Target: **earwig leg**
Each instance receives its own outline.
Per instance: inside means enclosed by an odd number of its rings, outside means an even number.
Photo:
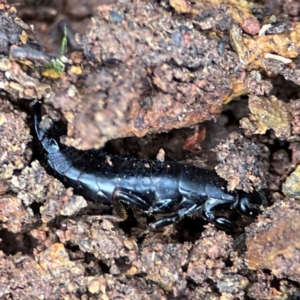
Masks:
[[[148,225],[153,229],[153,230],[167,226],[175,223],[179,221],[180,220],[180,216],[177,214],[175,215],[171,215],[173,216],[166,217],[155,222]]]
[[[127,219],[127,213],[125,207],[121,204],[119,199],[117,199],[114,197],[113,196],[112,201],[113,208],[118,217],[123,221]]]
[[[177,214],[172,215],[161,219],[149,225],[153,229],[157,229],[165,226],[170,225],[177,222],[186,216],[190,215],[202,208],[195,204],[187,208],[179,209]]]
[[[150,207],[149,206],[140,196],[133,193],[125,189],[116,189],[113,194],[113,199],[115,199],[119,202],[123,202],[127,204],[135,206],[140,209],[145,210],[146,210]]]
[[[171,206],[172,207],[174,200],[175,199],[162,199],[164,200],[159,200],[155,205],[155,207],[150,207],[145,213],[150,215],[155,214],[162,214],[166,211],[170,211]]]
[[[127,215],[126,210],[122,203],[122,202],[131,205],[138,207],[136,208],[144,209],[144,210],[149,208],[149,206],[144,202],[142,198],[141,198],[137,195],[131,192],[124,189],[116,189],[113,194],[112,199],[112,204],[114,209],[116,213],[122,220],[122,221],[126,219]]]
[[[225,217],[215,217],[213,221],[219,228],[230,230],[234,229],[234,223],[227,218]]]
[[[214,211],[221,209],[225,207],[230,207],[232,203],[227,200],[211,198],[208,198],[205,203],[202,207],[202,212],[203,218],[215,224],[219,227],[226,229],[232,229],[234,224],[227,218],[225,217],[219,217],[214,215]]]
[[[202,214],[204,219],[213,223],[219,227],[225,229],[230,229],[234,228],[234,223],[229,220],[228,218],[224,217],[220,217],[216,216],[212,213],[210,213],[203,211]]]
[[[88,216],[87,220],[88,219],[91,222],[102,220],[104,219],[109,220],[113,222],[120,222],[124,221],[124,219],[120,217],[111,215],[99,215],[95,216]]]

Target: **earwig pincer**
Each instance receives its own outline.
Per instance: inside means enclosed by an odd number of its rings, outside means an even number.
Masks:
[[[41,128],[40,104],[35,104],[34,125],[37,136],[46,154],[46,160],[58,178],[63,180],[66,185],[72,187],[88,200],[107,205],[112,205],[119,218],[123,220],[127,217],[125,206],[140,209],[147,215],[161,216],[150,227],[158,228],[172,224],[187,216],[196,214],[224,229],[233,229],[236,224],[227,217],[219,215],[221,210],[226,209],[237,211],[244,215],[256,215],[260,212],[261,205],[265,205],[265,198],[262,192],[248,193],[236,190],[232,192],[228,191],[226,181],[218,176],[214,171],[200,168],[192,165],[172,162],[165,162],[143,159],[128,158],[110,155],[100,150],[91,150],[83,151],[67,146],[50,136],[50,132]],[[218,216],[214,213],[219,210]]]

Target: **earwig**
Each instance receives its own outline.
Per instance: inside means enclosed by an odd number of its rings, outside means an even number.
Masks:
[[[236,190],[232,192],[228,191],[226,181],[218,176],[214,171],[200,168],[192,165],[172,162],[165,162],[143,159],[129,158],[110,155],[100,150],[93,150],[83,151],[64,145],[49,135],[49,130],[45,130],[40,127],[40,104],[35,105],[34,123],[36,134],[46,154],[47,162],[58,178],[63,179],[66,185],[74,188],[75,192],[79,192],[86,198],[97,203],[112,205],[120,219],[124,220],[127,216],[125,206],[141,209],[146,215],[161,216],[150,226],[155,229],[172,224],[187,216],[196,214],[200,215],[206,220],[215,224],[222,229],[233,229],[235,224],[229,217],[214,214],[223,209],[228,209],[237,211],[244,215],[257,215],[260,211],[260,206],[265,204],[265,198],[262,192],[248,193]]]

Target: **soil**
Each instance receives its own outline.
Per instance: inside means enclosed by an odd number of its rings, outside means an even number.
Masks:
[[[85,0],[76,5],[70,0],[8,1],[0,0],[0,277],[0,299],[300,299],[300,220],[300,168],[300,120],[299,80],[300,76],[300,5],[296,0],[266,1],[211,0],[190,2],[185,0],[137,1]],[[154,219],[129,208],[127,221],[118,223],[103,217],[114,213],[111,208],[94,203],[77,194],[63,182],[51,175],[33,129],[32,102],[42,102],[43,126],[53,126],[62,143],[83,150],[104,148],[108,153],[132,157],[183,162],[214,170],[228,182],[228,190],[263,191],[269,203],[258,217],[236,215],[237,230],[225,232],[199,218],[187,218],[175,224],[154,232],[148,225]]]

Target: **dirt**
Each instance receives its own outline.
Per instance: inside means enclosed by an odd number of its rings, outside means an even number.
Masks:
[[[83,1],[75,6],[73,1],[1,1],[0,6],[0,187],[0,299],[299,299],[299,248],[299,148],[299,97],[300,7],[298,1],[186,1],[182,0],[144,1]],[[228,182],[228,190],[264,191],[269,204],[258,217],[241,218],[238,231],[225,232],[199,218],[187,218],[162,230],[152,231],[148,225],[154,219],[145,217],[141,211],[128,211],[129,218],[121,224],[106,218],[113,213],[111,208],[88,201],[50,173],[33,130],[32,101],[42,101],[43,126],[49,127],[59,120],[55,129],[63,131],[61,142],[81,150],[105,147],[106,151],[115,154],[166,161],[170,159],[212,169]],[[65,30],[68,50],[63,50]]]

